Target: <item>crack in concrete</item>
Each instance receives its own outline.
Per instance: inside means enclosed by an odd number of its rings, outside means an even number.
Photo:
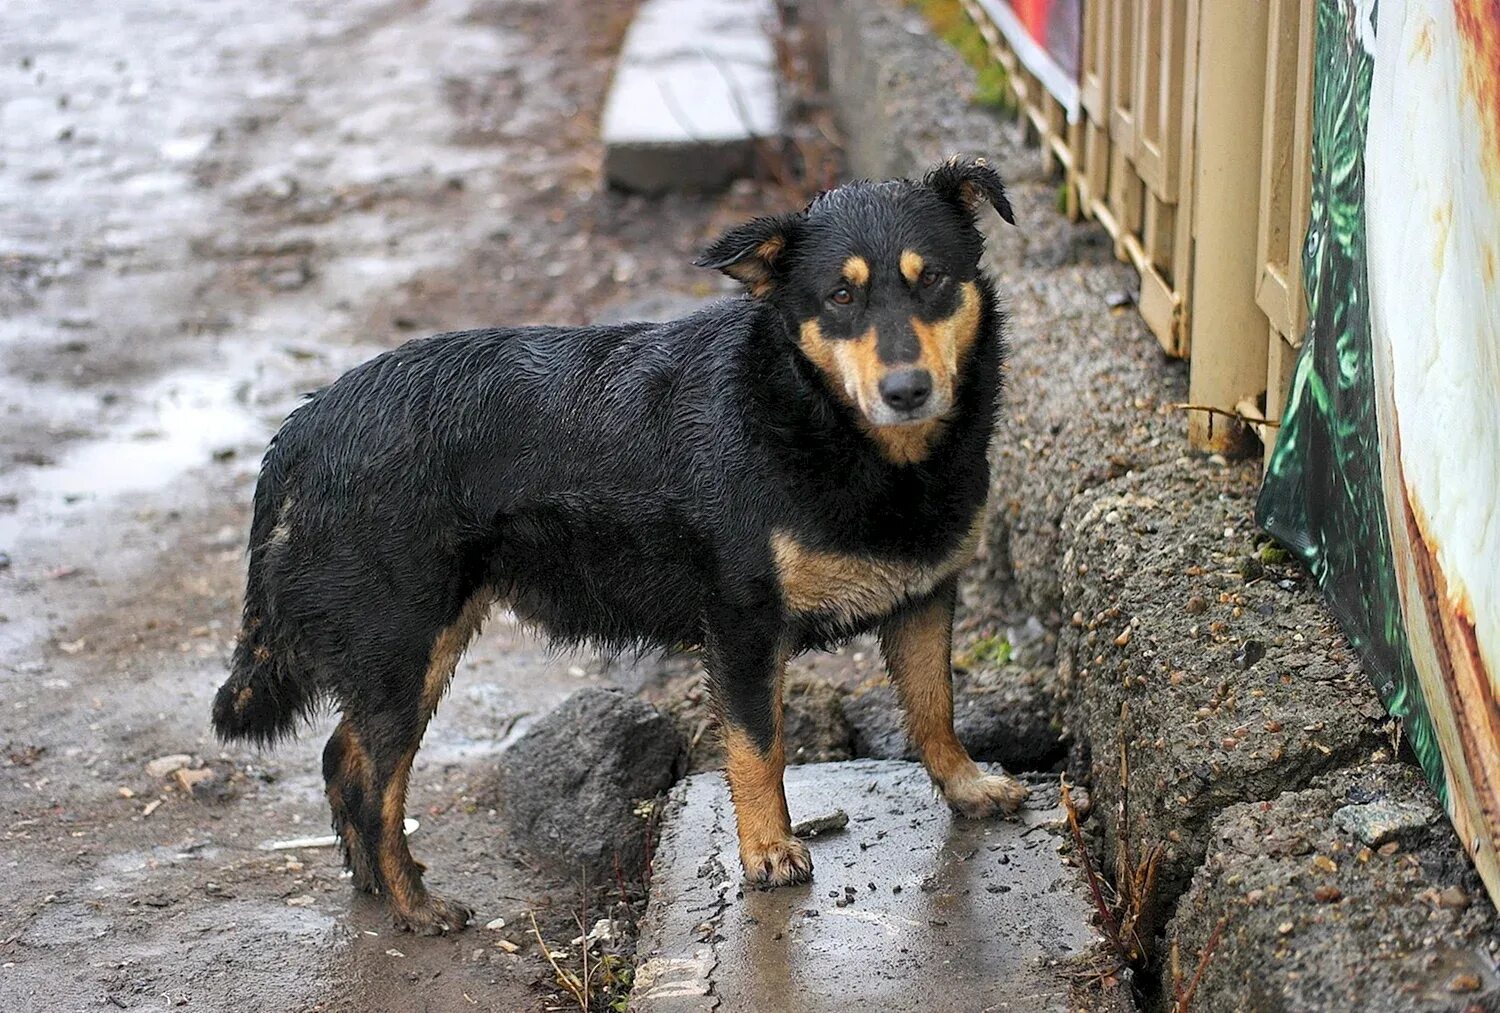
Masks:
[[[724,807],[727,791],[721,790],[714,793],[712,826],[710,832],[711,849],[708,861],[709,875],[714,884],[715,904],[716,909],[705,922],[711,929],[706,940],[711,957],[707,970],[707,989],[705,996],[711,1000],[710,1010],[719,1010],[723,998],[717,994],[716,973],[721,960],[720,945],[723,937],[719,930],[725,913],[729,906],[727,894],[732,885],[729,873],[719,859],[724,841]]]

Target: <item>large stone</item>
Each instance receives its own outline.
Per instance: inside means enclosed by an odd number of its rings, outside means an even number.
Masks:
[[[797,764],[831,762],[852,759],[852,731],[844,712],[842,695],[839,690],[825,681],[816,678],[789,677],[785,680],[783,724],[788,763]]]
[[[642,1013],[829,1013],[855,1011],[1129,1009],[1118,990],[1100,995],[1090,971],[1108,966],[1079,871],[1064,860],[1065,834],[1054,785],[1039,785],[1018,818],[971,822],[950,815],[919,766],[893,761],[856,761],[789,768],[785,782],[794,821],[842,808],[850,818],[846,829],[809,840],[815,866],[812,884],[766,891],[746,887],[738,861],[733,810],[720,774],[695,775],[676,787],[668,804],[653,867],[651,897],[637,949],[639,962],[631,1008]]]
[[[777,16],[774,6],[764,0],[646,0],[637,12],[624,41],[602,117],[606,177],[612,185],[645,192],[716,189],[754,169],[758,145],[782,133],[775,50],[769,31]]]
[[[1389,750],[1381,729],[1385,715],[1354,653],[1301,571],[1289,566],[1267,565],[1256,571],[1243,563],[1256,552],[1253,507],[1259,467],[1220,467],[1208,461],[1183,459],[1109,482],[1078,497],[1069,508],[1062,535],[1067,551],[1062,564],[1064,597],[1075,612],[1060,644],[1060,663],[1069,673],[1074,735],[1091,746],[1095,810],[1104,819],[1106,851],[1127,838],[1139,855],[1156,842],[1166,847],[1158,881],[1162,904],[1171,904],[1203,857],[1211,821],[1234,803],[1263,800],[1306,786],[1314,777]],[[1122,770],[1129,770],[1129,825],[1122,825]],[[1122,769],[1121,746],[1129,751]]]
[[[667,790],[681,773],[687,746],[675,724],[650,704],[609,689],[589,688],[576,693],[539,721],[514,743],[501,758],[500,777],[503,810],[518,841],[534,855],[567,870],[587,869],[592,880],[614,875],[616,857],[625,870],[637,869],[644,863],[649,803]]]
[[[1308,789],[1283,795],[1272,802],[1231,806],[1214,822],[1204,865],[1197,871],[1170,927],[1188,976],[1219,919],[1229,917],[1220,941],[1209,959],[1192,1008],[1203,1013],[1257,1009],[1289,1011],[1359,1010],[1369,1013],[1500,1009],[1500,984],[1494,965],[1500,950],[1500,923],[1449,824],[1437,819],[1431,790],[1412,766],[1391,763],[1368,765],[1318,778]],[[1348,828],[1348,809],[1382,807],[1401,814],[1402,838],[1372,849]]]
[[[960,740],[976,760],[999,763],[1009,771],[1049,770],[1064,754],[1051,685],[1053,672],[1042,669],[1025,670],[1013,667],[987,674],[984,680],[962,675],[955,680],[954,726]],[[871,758],[914,760],[918,757],[905,732],[904,715],[893,687],[882,684],[862,688],[844,700],[844,712],[853,731],[854,755]]]

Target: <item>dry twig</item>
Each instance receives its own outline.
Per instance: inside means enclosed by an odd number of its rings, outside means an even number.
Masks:
[[[1172,942],[1172,967],[1174,999],[1173,1004],[1173,1013],[1188,1013],[1207,966],[1221,939],[1229,919],[1227,914],[1219,919],[1201,951],[1194,975],[1186,987],[1183,987],[1178,959],[1178,948],[1176,940]]]

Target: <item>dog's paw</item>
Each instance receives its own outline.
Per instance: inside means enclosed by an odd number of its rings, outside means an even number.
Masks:
[[[397,930],[425,936],[443,935],[462,930],[472,920],[473,912],[469,907],[459,902],[428,891],[422,903],[403,910],[392,909],[392,920]]]
[[[950,806],[957,814],[970,819],[979,819],[987,817],[997,812],[1007,814],[1015,812],[1029,794],[1027,786],[1007,775],[981,774],[975,777],[949,782],[944,788],[943,795]]]
[[[789,836],[766,844],[741,847],[741,858],[747,881],[756,886],[776,887],[806,882],[812,879],[812,859],[806,846],[798,839]]]

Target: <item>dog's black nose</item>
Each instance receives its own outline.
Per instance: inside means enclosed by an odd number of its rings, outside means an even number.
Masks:
[[[932,390],[932,378],[929,370],[918,368],[910,368],[891,373],[882,378],[879,383],[879,390],[883,399],[894,410],[906,412],[916,410],[928,400]]]

